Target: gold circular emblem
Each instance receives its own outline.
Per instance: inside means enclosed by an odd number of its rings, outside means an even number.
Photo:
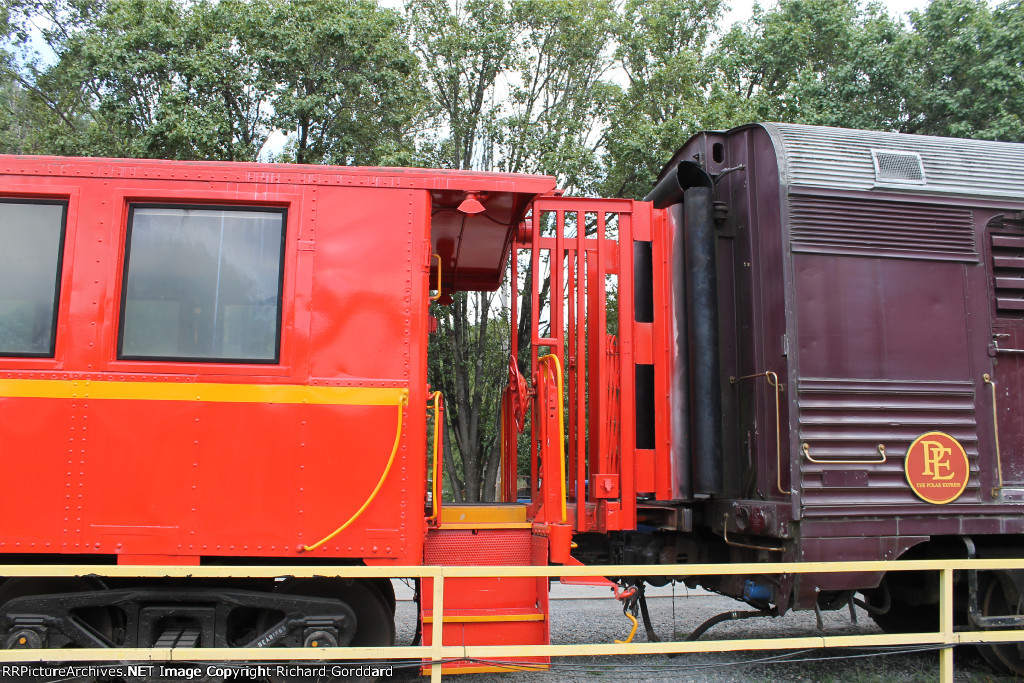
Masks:
[[[945,504],[951,502],[960,496],[966,488],[970,472],[967,455],[959,442],[951,436],[942,432],[935,431],[924,434],[916,438],[908,449],[905,461],[905,475],[912,490],[921,499],[934,504]]]

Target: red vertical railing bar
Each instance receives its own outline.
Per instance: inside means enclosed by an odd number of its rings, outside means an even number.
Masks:
[[[590,474],[583,479],[589,482],[589,488],[581,495],[589,503],[594,501],[594,474],[602,472],[598,464],[601,448],[600,441],[601,423],[599,411],[601,389],[605,383],[605,374],[603,364],[595,356],[598,346],[598,340],[596,339],[598,314],[600,304],[598,300],[599,290],[597,275],[597,266],[595,253],[596,243],[591,242],[586,256],[585,269],[587,286],[585,299],[586,311],[586,338],[587,385],[586,389],[588,413],[587,432],[587,466]]]
[[[636,523],[635,432],[635,371],[633,346],[634,300],[632,215],[619,214],[619,318],[620,404],[621,472],[621,528],[635,528]]]
[[[535,396],[531,404],[531,430],[532,434],[530,459],[531,467],[530,483],[531,495],[531,503],[528,509],[528,518],[531,520],[535,519],[541,503],[540,498],[540,489],[538,452],[540,441],[540,418],[541,410],[539,397]]]
[[[585,263],[587,259],[586,211],[577,211],[577,241],[575,262],[577,277],[576,306],[578,323],[575,340],[576,348],[578,388],[576,406],[577,441],[576,446],[576,467],[574,471],[577,511],[575,528],[584,532],[586,519],[587,407],[586,380],[590,371],[587,361],[586,346],[586,330],[591,324],[586,315],[586,290],[594,284],[587,280]]]
[[[552,322],[551,339],[556,340],[555,347],[550,351],[556,354],[564,367],[564,315],[565,299],[564,274],[566,260],[564,242],[564,210],[555,211],[556,220],[555,249],[551,256],[551,266],[552,276],[550,297]]]
[[[510,326],[511,331],[510,338],[510,355],[518,360],[518,301],[519,295],[518,272],[518,258],[520,250],[517,242],[514,241],[511,249],[509,277],[510,295]]]
[[[670,394],[671,362],[670,350],[672,322],[671,299],[671,284],[669,278],[671,254],[667,231],[667,223],[664,212],[652,213],[649,204],[640,204],[635,213],[636,219],[649,221],[652,246],[654,303],[654,320],[652,340],[653,361],[655,368],[655,396],[667,398]],[[670,406],[668,400],[655,400],[655,470],[656,498],[666,501],[672,497],[672,475],[670,458],[671,426]]]
[[[538,392],[531,403],[531,429],[530,476],[531,504],[528,510],[528,515],[531,520],[536,519],[541,505],[539,469],[539,453],[543,426],[540,419],[542,412],[539,383],[538,354],[542,339],[540,335],[541,313],[539,296],[541,287],[540,246],[544,214],[535,203],[533,213],[534,222],[531,239],[531,307],[532,320],[530,326],[531,342],[531,364],[534,388]],[[543,339],[545,343],[551,340]]]
[[[533,212],[534,216],[531,244],[531,289],[530,293],[532,306],[531,310],[532,320],[530,324],[531,346],[531,366],[535,390],[538,382],[537,369],[540,321],[540,301],[539,294],[541,286],[540,254],[541,228],[543,221],[543,214],[535,203]],[[539,396],[534,395],[534,400],[530,402],[531,410],[530,484],[531,494],[531,504],[528,510],[530,520],[535,519],[540,506],[538,452],[540,443],[539,438],[541,427],[539,417],[541,413]]]
[[[501,471],[502,475],[502,502],[515,502],[517,497],[518,483],[518,432],[515,422],[510,385],[502,397],[501,429],[502,449]],[[514,241],[510,253],[509,283],[510,295],[510,362],[518,362],[518,298],[519,294],[518,277],[518,261],[519,249]]]
[[[540,300],[539,296],[541,275],[540,266],[540,246],[541,240],[540,233],[543,215],[534,204],[534,223],[531,241],[531,284],[530,293],[532,306],[531,310],[532,320],[530,326],[531,342],[531,370],[535,371],[538,354],[538,345],[540,338],[539,331],[540,327]]]
[[[579,259],[579,252],[570,245],[566,246],[566,301],[565,362],[564,366],[565,378],[565,387],[567,394],[567,405],[570,412],[567,426],[567,454],[568,460],[566,471],[570,478],[566,486],[579,501],[571,478],[576,471],[578,452],[575,446],[581,435],[573,415],[576,403],[576,397],[580,390],[579,358],[575,350],[574,341],[583,322],[583,318],[577,316],[577,310],[573,303],[579,291],[579,284],[573,258]],[[564,212],[558,212],[564,217]]]
[[[607,468],[607,457],[609,446],[606,429],[609,419],[605,388],[600,385],[609,383],[603,371],[606,362],[607,311],[606,276],[606,212],[599,209],[597,216],[596,275],[594,283],[595,294],[598,299],[596,306],[597,314],[597,328],[592,338],[596,343],[595,363],[591,370],[596,374],[600,372],[601,381],[594,392],[596,399],[591,406],[597,420],[595,429],[597,436],[596,458],[591,458],[591,472],[608,473],[612,471]]]
[[[589,462],[591,475],[590,497],[597,503],[595,474],[607,474],[611,472],[608,466],[608,420],[606,395],[609,376],[605,355],[607,322],[606,263],[607,254],[605,236],[606,226],[606,212],[600,209],[597,213],[597,232],[595,245],[594,260],[588,264],[588,277],[594,280],[588,292],[591,310],[588,316],[590,322],[588,338],[590,343],[591,413],[590,429],[591,443]]]

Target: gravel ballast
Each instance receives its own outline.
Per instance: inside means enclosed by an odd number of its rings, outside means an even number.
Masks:
[[[638,683],[693,681],[724,683],[784,682],[850,682],[854,683],[938,681],[938,651],[904,647],[890,653],[848,649],[706,653],[678,655],[647,655],[604,657],[583,656],[554,659],[550,670],[500,673],[461,674],[456,677],[444,677],[457,683],[503,683],[627,681]],[[628,635],[631,625],[609,589],[551,584],[551,643],[556,644],[611,643]],[[857,624],[853,623],[848,609],[822,613],[823,630],[819,631],[814,612],[791,612],[780,618],[758,618],[721,623],[713,627],[700,640],[798,637],[805,636],[875,634],[882,633],[866,612],[857,607]],[[727,611],[752,609],[741,602],[678,585],[647,589],[648,602],[655,633],[664,640],[683,639],[708,618]],[[957,647],[954,657],[956,682],[1007,683],[1020,679],[996,674],[971,647]],[[409,644],[415,627],[415,611],[411,589],[398,585],[398,644]],[[414,680],[420,678],[417,670],[396,671],[395,680]],[[642,624],[634,642],[647,642]]]

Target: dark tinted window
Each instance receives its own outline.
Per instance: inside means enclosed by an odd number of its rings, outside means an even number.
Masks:
[[[134,206],[130,212],[119,351],[119,358],[256,362],[277,362],[278,356],[281,307],[281,281],[285,216],[284,210],[247,210],[231,208]]]
[[[0,356],[52,356],[54,351],[57,303],[59,289],[66,205],[62,203],[0,200]]]

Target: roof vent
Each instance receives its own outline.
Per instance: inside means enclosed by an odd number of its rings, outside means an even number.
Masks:
[[[925,185],[925,175],[920,155],[915,152],[909,152],[871,149],[874,165],[876,182],[889,184],[893,183]]]

